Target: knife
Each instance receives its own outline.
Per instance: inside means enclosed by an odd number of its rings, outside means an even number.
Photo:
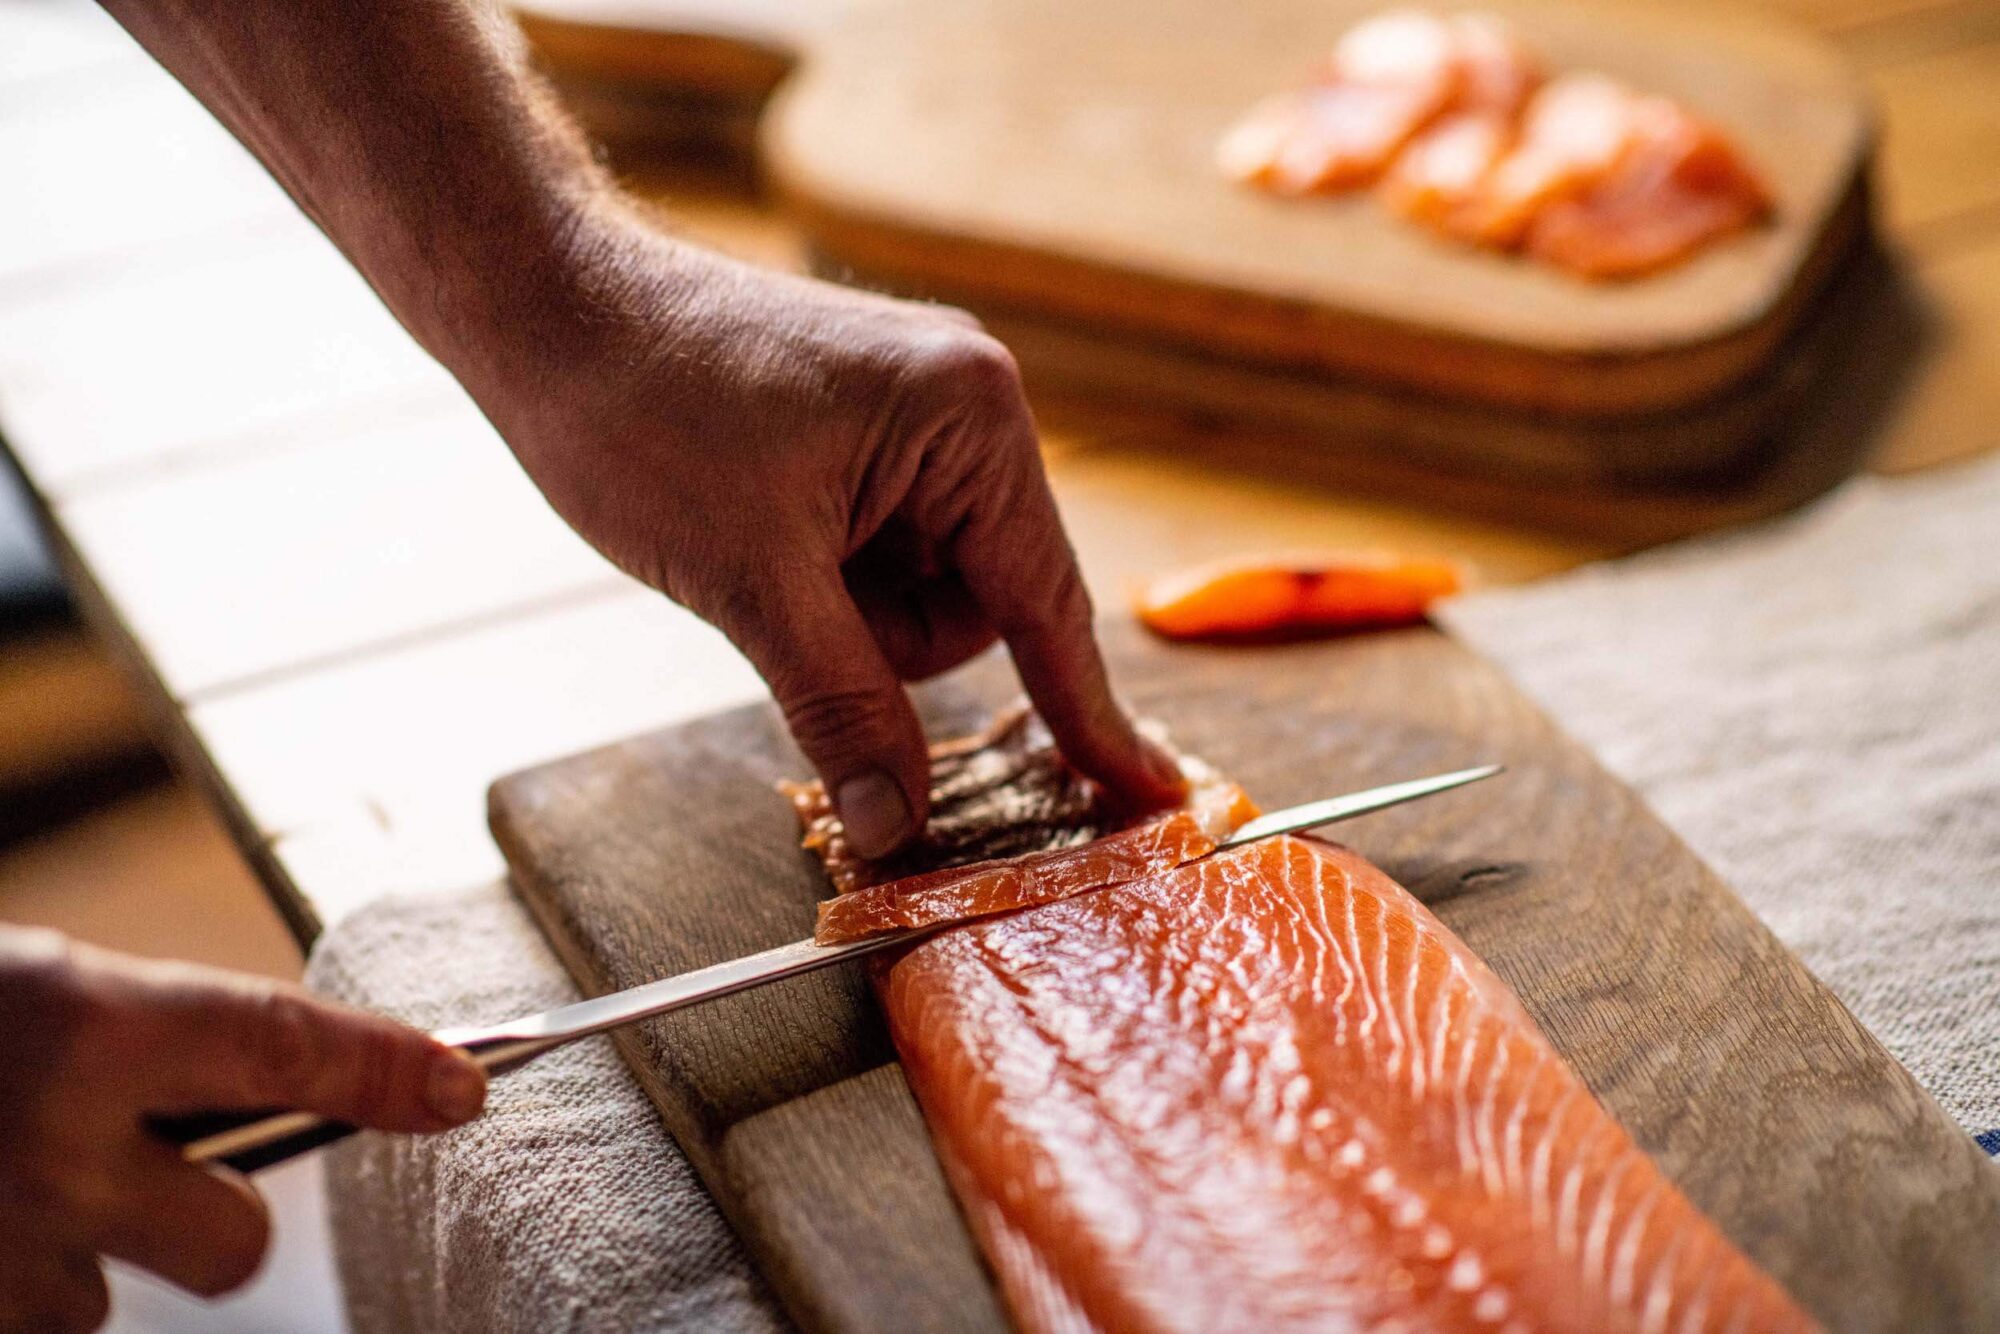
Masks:
[[[497,1025],[440,1030],[433,1037],[462,1049],[493,1078],[517,1069],[547,1051],[588,1036],[913,941],[955,925],[940,923],[829,946],[804,940]],[[355,1134],[355,1127],[307,1112],[261,1109],[152,1118],[148,1125],[156,1135],[181,1148],[187,1160],[253,1172]],[[1301,832],[1463,786],[1503,772],[1497,763],[1391,784],[1288,808],[1247,822],[1217,846],[1218,851],[1283,833]]]

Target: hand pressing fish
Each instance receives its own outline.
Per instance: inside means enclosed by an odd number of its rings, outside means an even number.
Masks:
[[[1130,860],[1116,830],[1155,827],[1094,805],[1029,717],[938,751],[935,808],[949,825],[925,855],[952,861],[966,884],[988,873],[984,849],[1006,849],[1014,902],[1031,905],[1039,867],[1096,864],[1133,877],[952,928],[895,954],[875,975],[898,1050],[949,1178],[1018,1326],[1027,1331],[1403,1330],[1408,1331],[1810,1331],[1819,1327],[1667,1181],[1561,1060],[1502,982],[1405,890],[1350,850],[1311,838],[1275,836],[1169,866]],[[793,791],[812,846],[859,899],[897,886],[845,854],[837,823],[807,786]],[[1197,810],[1192,842],[1159,846],[1171,862],[1250,808],[1234,799]],[[1196,794],[1228,792],[1226,781],[1197,766]]]
[[[1488,15],[1395,11],[1357,23],[1305,87],[1267,99],[1244,116],[1218,146],[1218,165],[1232,178],[1282,194],[1337,193],[1374,185],[1388,209],[1447,237],[1498,252],[1520,253],[1587,279],[1630,279],[1670,268],[1716,241],[1764,222],[1774,210],[1770,191],[1728,135],[1670,99],[1643,94],[1607,76],[1581,71],[1546,80],[1538,60],[1504,24]]]

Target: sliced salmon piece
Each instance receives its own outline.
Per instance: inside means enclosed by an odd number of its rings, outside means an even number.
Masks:
[[[1546,78],[1541,63],[1509,25],[1491,14],[1461,13],[1450,16],[1457,84],[1451,108],[1454,112],[1511,118],[1519,114]]]
[[[1283,193],[1341,190],[1373,182],[1410,138],[1447,107],[1459,84],[1454,27],[1443,18],[1416,11],[1395,11],[1365,20],[1345,33],[1311,85],[1260,102],[1222,139],[1217,158],[1224,174]]]
[[[821,944],[836,944],[897,930],[975,919],[1045,903],[1183,864],[1213,851],[1222,839],[1259,812],[1246,793],[1195,758],[1182,760],[1189,793],[1181,809],[1135,820],[1100,800],[1095,787],[1079,788],[1039,717],[1019,705],[973,739],[933,749],[933,814],[922,844],[936,870],[899,875],[911,863],[907,853],[892,862],[866,862],[853,857],[820,783],[784,785],[808,831],[806,846],[823,857],[841,892],[820,905],[815,937]],[[994,849],[1026,847],[1025,851],[995,854]]]
[[[953,1186],[1023,1329],[1123,1331],[1307,1330],[1544,1331],[1809,1331],[1817,1326],[1666,1179],[1562,1062],[1506,987],[1417,901],[1355,853],[1323,842],[1288,837],[1262,841],[1120,887],[952,931],[915,947],[887,968],[880,988],[899,1052]]]
[[[1533,59],[1503,23],[1483,15],[1440,15],[1401,9],[1359,23],[1345,34],[1311,85],[1258,103],[1222,140],[1217,161],[1226,175],[1283,193],[1332,192],[1366,185],[1378,179],[1408,144],[1439,117],[1457,111],[1512,116],[1541,77]]]
[[[1451,108],[1405,147],[1382,179],[1383,201],[1397,214],[1440,228],[1478,196],[1492,171],[1513,146],[1519,117],[1544,78],[1540,64],[1508,26],[1484,14],[1453,15],[1460,83]]]
[[[1489,246],[1510,249],[1520,245],[1536,215],[1551,203],[1583,193],[1609,174],[1624,154],[1640,114],[1640,99],[1623,84],[1599,74],[1567,74],[1545,85],[1527,105],[1513,148],[1491,168],[1474,197],[1437,219],[1448,233]]]
[[[1328,632],[1409,624],[1423,619],[1433,601],[1460,591],[1465,580],[1459,567],[1450,561],[1365,553],[1317,557],[1240,559],[1200,566],[1157,578],[1139,597],[1135,612],[1150,630],[1171,639],[1223,639],[1320,631]]]
[[[1505,156],[1514,138],[1512,120],[1499,114],[1455,113],[1434,124],[1403,151],[1382,181],[1382,201],[1396,214],[1443,230],[1476,199],[1497,163]]]
[[[1612,169],[1587,190],[1553,201],[1539,211],[1527,229],[1523,247],[1530,254],[1585,277],[1604,280],[1637,277],[1668,267],[1718,238],[1751,227],[1769,215],[1772,207],[1769,191],[1732,142],[1717,129],[1665,99],[1648,98],[1639,106],[1627,146]]]
[[[820,903],[815,938],[819,944],[837,944],[911,928],[972,920],[1053,901],[1176,867],[1212,852],[1219,841],[1193,813],[1174,812],[1079,846],[1058,848],[964,867],[954,867],[853,890]]]

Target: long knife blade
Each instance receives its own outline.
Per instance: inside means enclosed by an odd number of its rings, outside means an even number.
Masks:
[[[822,945],[807,939],[493,1026],[441,1030],[434,1037],[463,1049],[491,1075],[504,1074],[554,1048],[576,1040],[919,939],[953,925],[943,923],[835,945]],[[302,1112],[213,1113],[154,1121],[153,1130],[181,1147],[191,1161],[222,1163],[246,1172],[269,1166],[353,1133],[353,1128]],[[1284,809],[1247,822],[1219,845],[1217,851],[1284,833],[1300,832],[1447,791],[1503,772],[1497,763],[1383,786]]]

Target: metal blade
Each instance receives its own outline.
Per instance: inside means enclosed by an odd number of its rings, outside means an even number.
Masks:
[[[804,940],[498,1025],[440,1031],[435,1037],[463,1049],[492,1074],[506,1073],[567,1042],[922,938],[956,923],[941,924],[830,946]],[[203,1114],[154,1127],[195,1162],[225,1162],[246,1172],[272,1165],[352,1133],[352,1128],[307,1113],[277,1111]],[[1220,845],[1218,850],[1283,833],[1299,832],[1462,786],[1503,771],[1497,764],[1365,790],[1278,811],[1245,824]]]
[[[473,1034],[438,1036],[463,1045],[502,1038],[541,1048],[678,1009],[926,936],[951,924],[947,923],[836,945],[800,941],[591,1000],[584,1001]],[[1224,849],[1281,833],[1298,832],[1390,807],[1481,780],[1503,771],[1500,765],[1489,765],[1370,789],[1278,811],[1246,823],[1219,846]]]
[[[1456,788],[1503,772],[1503,765],[1493,764],[1385,786],[1292,807],[1259,817],[1241,826],[1218,846],[1227,848],[1283,833],[1296,833]]]

